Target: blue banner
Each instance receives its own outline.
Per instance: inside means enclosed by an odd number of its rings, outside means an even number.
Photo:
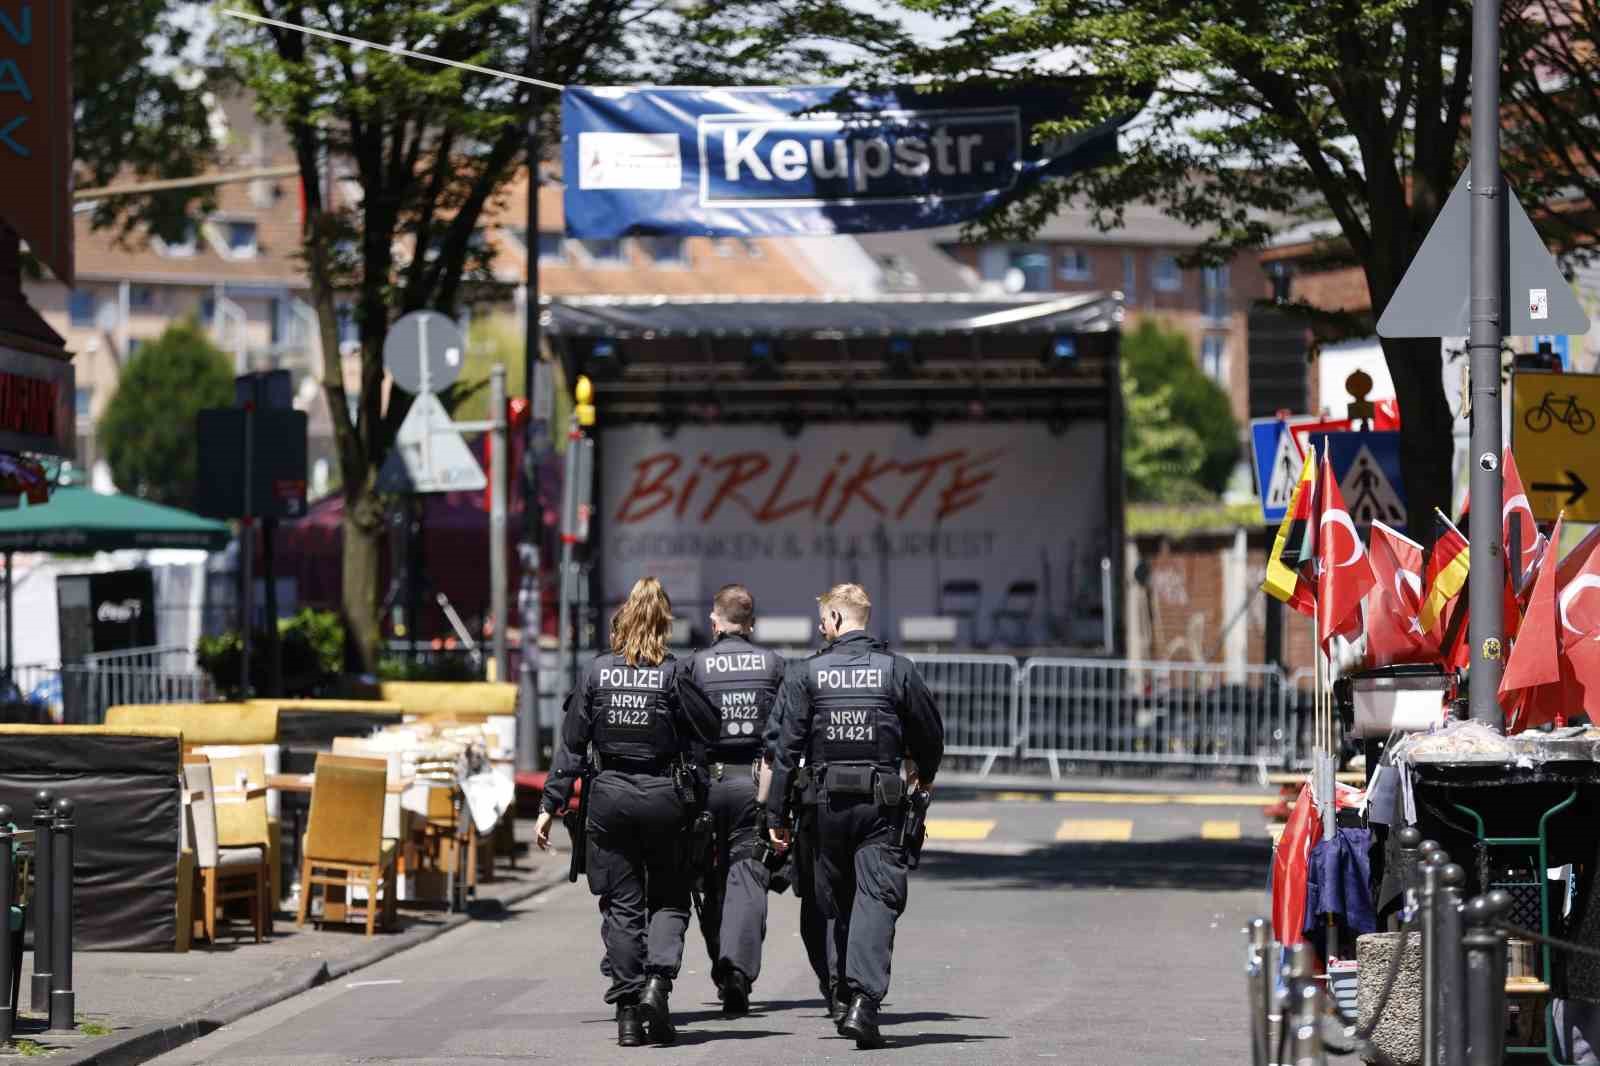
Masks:
[[[1016,89],[966,88],[926,94],[909,87],[866,92],[835,87],[697,88],[566,88],[562,97],[566,232],[574,238],[613,238],[629,235],[770,236],[873,232],[959,224],[983,215],[1047,177],[1065,175],[1115,159],[1120,121],[1106,123],[1066,138],[1035,144],[1035,126],[1074,116],[1086,91],[1071,81],[1051,81]]]

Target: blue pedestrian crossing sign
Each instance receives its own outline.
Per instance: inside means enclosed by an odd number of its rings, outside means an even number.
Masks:
[[[1275,418],[1253,420],[1251,424],[1252,447],[1263,519],[1268,524],[1277,524],[1283,520],[1304,460],[1285,421]]]
[[[1570,372],[1571,368],[1570,343],[1570,336],[1564,335],[1538,335],[1533,338],[1533,347],[1535,352],[1539,351],[1542,345],[1548,344],[1555,355],[1559,358],[1563,370]]]
[[[1324,434],[1312,437],[1320,455],[1326,452],[1349,514],[1356,525],[1364,527],[1377,520],[1397,529],[1403,529],[1406,524],[1406,499],[1400,465],[1400,434],[1396,432],[1348,432]]]

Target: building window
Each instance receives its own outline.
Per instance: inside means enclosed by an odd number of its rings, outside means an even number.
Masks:
[[[155,302],[153,287],[146,285],[136,285],[129,286],[128,300],[130,308],[141,309],[148,309],[153,307]]]
[[[1154,257],[1152,265],[1152,286],[1157,292],[1176,292],[1182,290],[1182,274],[1175,256],[1169,253],[1161,253]]]
[[[185,258],[192,257],[196,254],[197,228],[190,220],[184,224],[184,229],[179,237],[169,240],[158,237],[154,239],[152,243],[161,255],[172,258]]]
[[[269,300],[268,316],[269,314],[270,344],[276,346],[282,343],[284,309],[283,302],[279,297],[274,297]]]
[[[1061,280],[1071,282],[1085,282],[1093,280],[1093,271],[1090,258],[1084,250],[1075,248],[1067,248],[1060,252],[1058,271]]]
[[[1137,301],[1138,279],[1138,265],[1136,253],[1130,251],[1124,251],[1122,255],[1122,269],[1123,275],[1122,286],[1125,305],[1133,306]]]
[[[253,258],[257,253],[257,224],[253,221],[233,221],[225,223],[225,235],[230,255],[236,258]]]
[[[1019,245],[1013,245],[985,247],[980,253],[980,275],[984,281],[997,284],[1007,291],[1045,292],[1053,290],[1052,257],[1049,251],[1041,248]]]
[[[359,335],[353,307],[347,303],[341,303],[336,306],[336,315],[339,344],[344,344],[359,341]]]
[[[93,292],[82,290],[74,290],[69,293],[69,314],[70,324],[75,327],[91,327],[95,325],[97,306],[97,302]]]
[[[659,265],[686,265],[688,261],[685,238],[677,236],[655,236],[640,239],[639,243],[646,256]]]
[[[746,255],[752,259],[760,259],[764,257],[764,253],[761,245],[758,241],[748,238],[742,238],[742,245]]]
[[[202,297],[200,308],[200,318],[202,325],[209,327],[213,325],[216,317],[216,299],[214,295],[208,294]]]
[[[145,344],[145,340],[140,338],[131,338],[128,342],[127,356],[130,358],[138,353]]]
[[[580,242],[585,254],[593,263],[601,265],[623,265],[626,261],[622,239],[585,239]]]
[[[1201,355],[1200,361],[1202,370],[1214,381],[1226,387],[1228,370],[1226,352],[1226,338],[1218,334],[1207,334],[1202,338]]]
[[[538,257],[540,263],[566,263],[565,242],[564,237],[558,233],[550,233],[540,232],[538,240]]]
[[[1226,318],[1229,312],[1229,271],[1226,265],[1204,268],[1202,273],[1203,289],[1203,302],[1202,311],[1208,318],[1219,321]]]
[[[91,414],[94,391],[92,387],[78,387],[75,391],[75,408],[76,418],[82,422],[88,420]]]

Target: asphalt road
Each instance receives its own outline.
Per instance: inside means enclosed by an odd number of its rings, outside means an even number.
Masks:
[[[1246,1060],[1241,926],[1260,910],[1268,851],[1260,810],[1218,797],[1168,797],[1082,801],[938,803],[934,843],[912,880],[909,909],[899,925],[893,984],[881,1016],[891,1047],[864,1053],[834,1033],[824,1014],[797,935],[798,904],[792,895],[772,900],[765,964],[749,1017],[725,1020],[719,1012],[701,940],[693,933],[673,1001],[681,1038],[674,1048],[618,1049],[611,1011],[603,1005],[598,918],[593,898],[582,886],[559,886],[497,922],[479,923],[290,1001],[158,1059],[158,1063],[294,1066],[365,1063],[481,1064],[515,1062],[612,1063],[629,1056],[678,1063],[797,1064],[866,1059],[888,1063],[1055,1063],[1088,1066],[1143,1061],[1232,1066]]]

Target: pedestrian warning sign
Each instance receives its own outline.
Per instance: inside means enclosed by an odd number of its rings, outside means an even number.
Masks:
[[[1252,444],[1264,522],[1270,525],[1281,521],[1289,504],[1304,461],[1288,426],[1282,419],[1256,419],[1251,424]]]
[[[1539,521],[1553,521],[1564,508],[1567,520],[1588,523],[1600,522],[1600,491],[1590,491],[1590,485],[1600,486],[1600,375],[1519,371],[1513,376],[1511,412],[1512,446],[1532,511]]]
[[[1321,453],[1325,451],[1352,520],[1362,528],[1377,520],[1397,529],[1404,529],[1407,516],[1406,499],[1400,467],[1400,434],[1396,432],[1345,432],[1316,435],[1311,440]]]

